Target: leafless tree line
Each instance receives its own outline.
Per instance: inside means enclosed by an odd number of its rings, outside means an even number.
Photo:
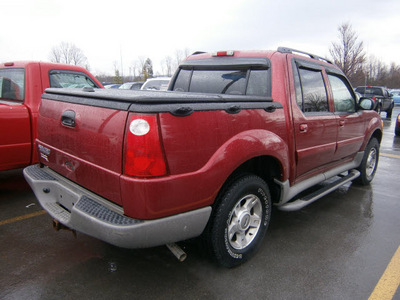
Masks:
[[[352,28],[351,23],[344,23],[338,27],[338,33],[339,40],[331,44],[329,51],[334,63],[340,67],[349,79],[353,86],[368,85],[376,85],[385,86],[391,88],[400,88],[400,66],[394,63],[389,66],[384,63],[373,56],[367,57],[363,42],[358,40],[358,36]],[[161,62],[161,74],[155,74],[153,68],[153,64],[150,58],[142,56],[130,63],[129,67],[129,75],[123,74],[119,64],[114,60],[114,74],[112,81],[118,83],[129,81],[145,80],[149,77],[164,75],[171,76],[178,66],[181,61],[190,54],[188,49],[176,51],[173,56],[167,55]],[[55,62],[83,66],[89,70],[88,61],[82,50],[70,43],[62,42],[60,45],[53,48],[50,54],[50,61]],[[105,75],[101,75],[97,77],[103,77],[109,79],[103,81],[110,81],[110,77]]]
[[[183,50],[176,50],[173,56],[167,55],[161,62],[161,74],[155,74],[153,64],[150,58],[143,56],[139,57],[128,66],[129,74],[127,75],[122,72],[122,66],[116,61],[113,62],[114,68],[114,75],[112,76],[103,75],[97,76],[110,82],[121,83],[127,81],[132,81],[145,80],[150,77],[163,75],[167,76],[171,76],[182,60],[189,55],[189,49]],[[53,47],[50,53],[49,58],[51,62],[69,64],[81,66],[89,69],[88,61],[82,50],[71,43],[63,42],[57,46]]]
[[[150,58],[146,58],[145,56],[139,56],[136,60],[132,61],[128,67],[129,74],[124,76],[120,70],[120,66],[118,62],[114,60],[114,72],[115,76],[111,77],[105,75],[99,76],[101,81],[107,82],[111,82],[120,83],[130,81],[144,81],[148,78],[159,76],[172,76],[174,72],[177,68],[181,61],[185,58],[190,54],[188,49],[183,50],[176,50],[173,56],[165,56],[161,63],[161,73],[155,73],[154,70],[153,64]]]
[[[349,79],[353,86],[368,85],[374,85],[385,86],[391,88],[400,88],[400,66],[395,64],[394,62],[389,66],[382,62],[372,55],[368,57],[365,51],[363,42],[358,40],[358,37],[356,33],[352,28],[351,23],[344,23],[338,27],[339,35],[339,42],[333,42],[330,49],[330,53],[335,64],[338,65]]]
[[[161,64],[161,73],[152,75],[157,75],[172,76],[173,72],[175,71],[182,60],[187,57],[190,53],[188,49],[183,50],[176,50],[173,56],[169,55],[165,56],[162,60],[160,64]],[[131,62],[129,69],[129,76],[136,78],[141,78],[145,77],[147,66],[149,62],[149,58],[146,59],[143,55],[137,59]]]

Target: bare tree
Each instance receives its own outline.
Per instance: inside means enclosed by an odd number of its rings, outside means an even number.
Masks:
[[[391,63],[389,72],[390,76],[387,82],[386,81],[386,86],[394,88],[396,87],[400,87],[400,66],[395,64],[396,63]]]
[[[84,55],[82,50],[77,47],[73,44],[71,43],[63,42],[58,46],[53,47],[50,53],[49,59],[53,62],[60,63],[75,65],[85,67],[88,65],[86,56]]]
[[[166,76],[171,76],[172,74],[172,65],[173,63],[172,58],[171,56],[167,56],[163,59],[162,64],[162,70],[163,74],[168,75]]]
[[[190,49],[186,48],[183,50],[176,50],[175,53],[175,59],[173,67],[175,69],[177,69],[181,61],[182,62],[188,55],[189,57],[189,50]]]
[[[138,59],[136,60],[131,62],[130,70],[132,71],[133,75],[133,81],[138,80],[140,80],[141,71],[143,67],[144,61],[142,65],[141,61]]]
[[[119,62],[115,61],[113,63],[114,68],[114,72],[115,76],[114,75],[113,81],[118,84],[122,84],[123,83],[123,79],[118,68],[118,63]]]
[[[358,35],[353,31],[352,26],[348,23],[344,23],[338,27],[339,35],[339,42],[333,42],[331,47],[329,51],[336,65],[338,65],[353,84],[357,83],[363,80],[363,73],[362,68],[365,61],[365,57],[364,46],[362,41],[358,41]]]

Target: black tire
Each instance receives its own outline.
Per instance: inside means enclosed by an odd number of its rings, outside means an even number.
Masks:
[[[378,101],[376,104],[374,111],[375,110],[379,115],[381,112],[381,103]]]
[[[391,118],[392,117],[392,113],[393,107],[391,107],[386,113],[386,118]]]
[[[372,138],[367,145],[364,152],[364,156],[362,161],[360,165],[357,169],[361,174],[354,182],[361,185],[368,185],[373,179],[375,175],[377,168],[379,160],[379,143],[376,138]]]
[[[254,255],[261,243],[270,221],[271,211],[271,199],[268,185],[260,177],[253,175],[246,175],[235,180],[224,189],[218,198],[207,228],[207,243],[212,256],[220,265],[230,268],[238,265],[246,261]]]

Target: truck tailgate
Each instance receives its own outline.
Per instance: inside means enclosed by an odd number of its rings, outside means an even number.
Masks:
[[[127,111],[116,109],[58,101],[47,99],[42,99],[42,103],[39,113],[39,137],[37,141],[40,158],[40,162],[48,166],[53,170],[84,187],[122,206],[119,180],[122,170],[122,157],[124,133]]]

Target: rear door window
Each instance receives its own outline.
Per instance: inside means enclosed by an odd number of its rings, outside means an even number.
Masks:
[[[298,70],[298,74],[294,75],[295,81],[296,97],[298,105],[304,113],[317,112],[328,112],[329,110],[328,99],[326,89],[323,78],[322,71],[320,70],[309,69],[300,67]]]
[[[98,87],[95,82],[91,81],[93,80],[85,74],[80,72],[69,71],[59,70],[51,70],[49,73],[50,87],[55,88],[78,88],[91,87],[96,88]]]

